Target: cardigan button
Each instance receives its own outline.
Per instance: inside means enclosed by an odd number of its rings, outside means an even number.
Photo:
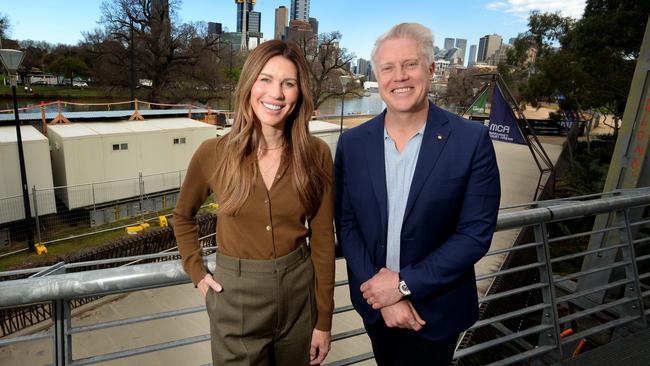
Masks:
[[[269,231],[271,230],[271,226],[266,226],[266,230]]]

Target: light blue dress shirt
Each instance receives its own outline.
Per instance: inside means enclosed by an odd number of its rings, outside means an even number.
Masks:
[[[394,143],[384,127],[384,147],[385,165],[388,206],[387,248],[386,267],[395,272],[400,272],[400,262],[401,232],[403,220],[411,184],[419,154],[424,131],[426,127],[426,122],[421,129],[408,141],[400,154]]]

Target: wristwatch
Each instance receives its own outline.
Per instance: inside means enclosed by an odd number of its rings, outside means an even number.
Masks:
[[[405,281],[400,279],[398,286],[398,289],[400,293],[404,296],[408,296],[412,293],[411,292],[407,285]]]

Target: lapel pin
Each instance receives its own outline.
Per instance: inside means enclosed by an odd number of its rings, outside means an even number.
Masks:
[[[437,140],[442,140],[443,138],[443,136],[439,134],[436,136]]]

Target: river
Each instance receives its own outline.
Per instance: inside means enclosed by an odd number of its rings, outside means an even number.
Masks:
[[[345,115],[356,114],[377,114],[383,110],[385,105],[377,93],[373,93],[365,97],[349,97],[345,99],[344,112]],[[61,104],[61,111],[79,111],[108,110],[109,107],[105,106],[93,105],[94,104],[121,102],[117,100],[108,99],[104,101],[77,99],[74,100],[67,100],[67,102],[85,104],[81,105]],[[320,115],[340,115],[341,111],[341,98],[330,98],[321,105],[318,110]],[[208,100],[207,106],[214,109],[228,109],[228,101],[221,99]],[[19,98],[18,103],[20,108],[27,106],[37,106],[40,102],[39,100],[23,98]],[[133,109],[132,104],[115,104],[110,106],[110,110],[116,110]],[[0,102],[0,110],[4,110],[13,108],[11,100],[2,99]],[[46,106],[46,111],[57,111],[57,104],[50,104]],[[200,107],[205,107],[206,105],[201,103],[188,101],[184,101],[181,103],[190,103],[195,106]],[[139,109],[148,109],[147,104],[140,104]],[[29,112],[38,112],[39,108],[32,108]]]

